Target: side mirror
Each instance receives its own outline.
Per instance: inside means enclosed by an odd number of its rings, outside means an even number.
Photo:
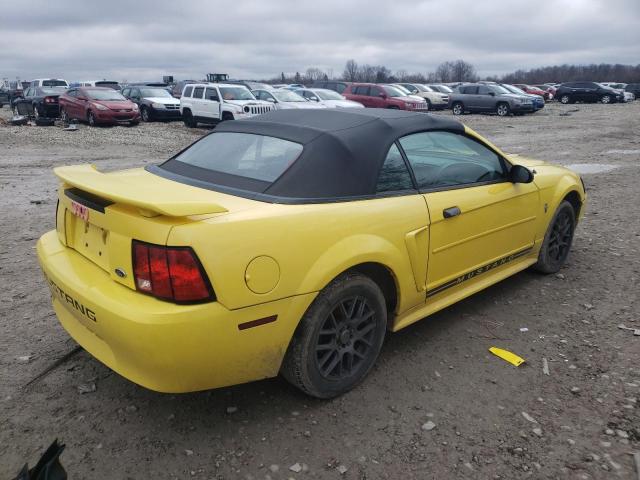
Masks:
[[[530,183],[534,180],[534,175],[532,171],[525,167],[521,165],[513,165],[509,173],[510,179],[512,183]]]
[[[309,100],[316,102],[319,102],[319,98],[314,96],[315,97],[309,97]]]
[[[380,98],[385,99],[387,98],[387,94],[383,92],[381,92],[378,94]]]
[[[276,104],[274,103],[276,103],[276,99],[275,99],[271,97],[267,97],[265,100],[268,102]]]

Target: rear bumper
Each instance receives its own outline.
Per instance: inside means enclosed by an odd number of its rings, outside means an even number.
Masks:
[[[176,393],[216,388],[276,376],[290,340],[299,320],[315,297],[315,293],[308,294],[235,310],[229,310],[217,302],[195,305],[177,305],[140,294],[110,279],[109,274],[71,249],[61,244],[54,230],[42,236],[37,244],[38,257],[52,295],[53,307],[62,326],[82,347],[107,366],[128,379],[151,390]],[[278,318],[273,322],[241,330],[239,324],[274,316]]]

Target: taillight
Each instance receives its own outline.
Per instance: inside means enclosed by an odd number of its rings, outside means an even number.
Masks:
[[[173,247],[148,244],[133,239],[132,250],[134,278],[137,290],[160,299],[172,301],[179,303],[194,303],[216,300],[207,277],[194,251],[189,247]]]
[[[44,103],[49,103],[49,104],[53,103],[57,103],[58,101],[58,97],[45,97],[44,99]]]

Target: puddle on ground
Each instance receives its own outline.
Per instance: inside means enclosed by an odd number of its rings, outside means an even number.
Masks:
[[[608,164],[600,164],[594,163],[592,164],[576,164],[566,165],[566,168],[568,168],[579,174],[593,174],[607,172],[615,169],[620,167],[618,165]]]
[[[610,150],[603,153],[606,154],[611,154],[630,155],[640,155],[640,150]]]

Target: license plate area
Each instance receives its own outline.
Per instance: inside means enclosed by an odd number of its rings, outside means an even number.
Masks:
[[[72,217],[73,239],[73,243],[72,247],[79,253],[105,270],[109,269],[108,249],[109,231],[102,228],[82,219],[74,214]]]
[[[89,220],[89,208],[77,202],[72,200],[71,203],[71,213],[79,218],[87,223]]]

